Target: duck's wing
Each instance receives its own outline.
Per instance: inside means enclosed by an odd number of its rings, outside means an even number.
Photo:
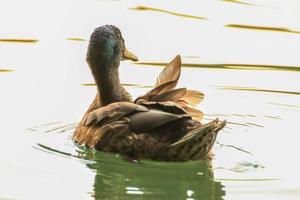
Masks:
[[[111,129],[112,130],[117,131],[120,127],[124,126],[124,117],[129,114],[135,112],[144,112],[148,110],[145,106],[139,105],[133,103],[127,102],[116,102],[105,106],[94,109],[91,111],[86,113],[80,123],[77,127],[73,135],[73,138],[77,143],[91,147],[93,147],[97,143],[96,141],[100,140],[101,135]],[[122,126],[117,125],[122,123]]]
[[[202,92],[194,90],[187,90],[183,97],[180,98],[180,100],[181,100],[187,104],[193,106],[195,106],[202,102],[205,96]]]
[[[137,104],[144,105],[148,107],[150,106],[151,108],[155,109],[159,109],[176,114],[180,113],[180,114],[184,113],[188,114],[194,119],[198,121],[200,121],[203,117],[203,112],[192,106],[195,106],[203,100],[204,96],[204,94],[200,92],[191,90],[187,90],[186,88],[178,88],[180,89],[175,89],[156,95],[151,96],[146,99],[144,98],[138,98],[136,101]]]
[[[91,112],[86,114],[78,127],[75,131],[74,138],[79,144],[83,144],[89,147],[95,147],[100,149],[104,148],[108,141],[107,142],[103,142],[104,139],[109,141],[110,145],[113,143],[114,139],[109,140],[109,138],[113,138],[116,136],[111,135],[112,133],[121,137],[127,140],[130,135],[138,134],[147,132],[170,122],[186,118],[191,118],[185,112],[181,111],[177,114],[159,109],[151,109],[151,106],[148,105],[139,105],[134,103],[128,102],[115,102],[97,109]],[[170,104],[171,105],[163,105],[166,107],[174,107],[171,109],[179,109]],[[149,106],[149,108],[145,107]]]
[[[149,99],[164,92],[171,90],[175,88],[179,79],[181,72],[181,59],[179,55],[177,55],[162,71],[157,78],[155,85],[155,87],[144,95],[137,98],[136,101],[136,102],[140,100],[141,99]]]
[[[190,118],[188,115],[184,114],[175,114],[163,111],[151,109],[152,110],[150,110],[146,112],[139,112],[132,115],[128,117],[130,121],[129,124],[130,130],[136,133],[144,133],[150,131],[163,125],[170,122],[185,118]]]
[[[161,72],[157,78],[157,80],[155,86],[156,87],[157,87],[165,83],[174,81],[175,82],[177,83],[178,79],[179,80],[181,72],[181,59],[180,55],[177,55]]]
[[[136,104],[129,102],[115,102],[97,109],[91,112],[86,114],[83,119],[83,125],[86,126],[94,124],[99,124],[99,123],[104,121],[107,123],[115,121],[122,118],[124,116],[134,112],[144,112],[149,110],[144,106]]]
[[[146,107],[148,105],[140,105],[129,102],[115,102],[103,107],[97,109],[89,113],[84,117],[83,121],[83,125],[86,126],[100,125],[101,126],[112,123],[116,121],[121,120],[125,117],[129,119],[129,126],[131,131],[138,133],[145,132],[158,127],[164,124],[169,122],[187,117],[190,117],[184,112],[175,114],[167,111],[156,109],[150,109]]]
[[[181,70],[181,59],[179,55],[177,55],[162,71],[159,75],[155,84],[155,87],[144,95],[139,97],[135,101],[135,103],[140,104],[146,104],[146,102],[151,102],[154,106],[153,102],[157,102],[155,106],[163,107],[166,105],[165,102],[171,102],[177,105],[174,107],[179,107],[183,109],[195,119],[201,120],[203,116],[203,113],[197,109],[192,107],[200,103],[204,98],[204,94],[201,92],[193,90],[189,90],[185,88],[174,89],[176,86],[180,76]]]

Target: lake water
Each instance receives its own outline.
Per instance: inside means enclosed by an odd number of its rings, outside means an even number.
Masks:
[[[155,1],[80,0],[24,1],[11,0],[2,2],[0,9],[0,134],[1,138],[0,155],[0,199],[10,200],[15,199],[187,199],[222,199],[235,200],[300,199],[299,163],[300,93],[300,1],[292,0],[283,1],[275,0],[235,1],[231,0],[203,1]],[[198,106],[205,114],[206,121],[217,117],[228,120],[228,124],[220,133],[213,151],[215,155],[212,161],[197,161],[182,163],[168,163],[143,160],[137,163],[130,163],[117,156],[82,148],[75,145],[71,139],[72,132],[97,92],[92,77],[85,61],[85,54],[89,37],[94,28],[104,24],[114,24],[122,30],[128,48],[134,52],[140,59],[139,63],[123,62],[120,71],[122,81],[130,93],[136,96],[143,94],[154,84],[157,75],[164,65],[177,54],[182,55],[183,69],[179,85],[204,92],[207,98]]]

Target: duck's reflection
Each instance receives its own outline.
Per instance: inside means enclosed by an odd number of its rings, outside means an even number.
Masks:
[[[129,199],[133,198],[142,199],[195,199],[218,200],[223,199],[225,192],[221,183],[214,180],[214,176],[210,162],[204,161],[181,163],[171,163],[144,161],[136,163],[127,162],[110,154],[99,152],[85,151],[87,158],[96,162],[89,164],[86,166],[96,172],[93,188],[93,192],[92,196],[96,199]]]

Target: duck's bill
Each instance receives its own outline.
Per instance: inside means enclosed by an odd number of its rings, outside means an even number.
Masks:
[[[138,57],[131,52],[129,51],[125,48],[123,55],[124,59],[135,61],[138,61]]]

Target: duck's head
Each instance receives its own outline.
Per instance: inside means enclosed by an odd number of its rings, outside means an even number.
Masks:
[[[118,67],[121,60],[129,60],[136,61],[139,59],[135,55],[126,49],[124,40],[121,33],[120,29],[112,25],[105,25],[95,29],[90,38],[87,55],[87,61],[90,65],[94,66],[109,67]]]

